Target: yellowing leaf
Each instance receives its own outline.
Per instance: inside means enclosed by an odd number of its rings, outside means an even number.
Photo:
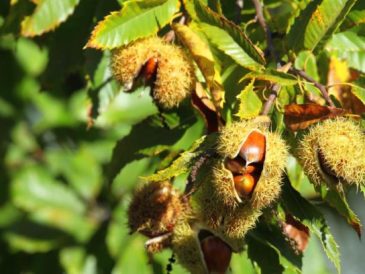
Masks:
[[[360,86],[351,84],[351,90],[354,95],[364,104],[365,104],[365,88],[364,88]]]
[[[184,45],[188,48],[202,73],[212,94],[213,100],[216,107],[222,107],[224,95],[223,97],[224,91],[221,82],[220,76],[218,72],[215,68],[215,62],[212,54],[209,47],[192,29],[187,26],[179,24],[174,24],[173,28],[176,34]]]
[[[171,21],[174,15],[180,9],[180,4],[178,0],[154,0],[152,1],[129,1],[125,3],[122,10],[118,12],[113,12],[96,25],[93,31],[90,39],[85,47],[101,49],[110,49],[124,45],[125,45],[139,38],[155,34],[161,28]]]
[[[61,23],[65,21],[74,11],[80,0],[63,0],[59,1],[51,0],[45,0],[41,1],[37,1],[37,6],[34,13],[30,16],[26,17],[23,21],[21,25],[21,34],[24,36],[31,37],[39,35],[54,29]]]
[[[267,81],[277,83],[281,85],[282,86],[291,86],[297,84],[297,79],[293,76],[284,72],[267,69],[266,71],[262,72],[257,72],[253,71],[245,75],[241,80],[255,78],[259,80]]]
[[[239,109],[237,113],[234,115],[242,119],[249,119],[255,117],[259,114],[262,107],[262,103],[260,99],[254,91],[254,85],[255,79],[252,79],[250,82],[244,89],[237,97],[239,101]]]

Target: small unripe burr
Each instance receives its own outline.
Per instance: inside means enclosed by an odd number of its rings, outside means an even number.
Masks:
[[[184,207],[180,199],[180,195],[178,193],[169,182],[165,181],[166,182],[154,182],[145,184],[135,192],[128,209],[128,224],[131,232],[139,232],[151,238],[170,232],[171,232],[180,215],[182,215]]]

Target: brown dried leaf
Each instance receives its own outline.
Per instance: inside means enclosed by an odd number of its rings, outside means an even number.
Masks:
[[[304,129],[317,122],[322,121],[326,119],[332,118],[346,114],[346,112],[344,109],[332,107],[323,106],[316,104],[291,104],[285,106],[285,111],[284,120],[285,124],[290,130],[295,131],[302,129]]]
[[[296,246],[296,250],[303,252],[306,248],[308,244],[310,233],[309,228],[296,219],[291,215],[287,213],[285,222],[283,225],[283,231],[285,235],[295,242]]]

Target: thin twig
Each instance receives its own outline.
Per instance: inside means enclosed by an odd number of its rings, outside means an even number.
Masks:
[[[335,105],[330,97],[328,92],[325,86],[315,80],[307,74],[306,73],[305,71],[296,69],[295,68],[291,68],[290,71],[291,72],[297,75],[311,83],[313,83],[315,87],[316,87],[320,90],[323,97],[329,106],[334,107],[335,107]]]
[[[271,89],[271,92],[262,109],[261,114],[262,115],[268,115],[273,104],[278,95],[281,88],[281,85],[276,83],[276,84],[273,85]]]
[[[243,9],[244,5],[244,0],[236,0],[235,3],[236,8],[235,23],[239,24],[241,21],[241,10]]]
[[[268,49],[270,53],[270,54],[275,62],[280,66],[279,58],[275,50],[272,39],[272,35],[270,29],[267,24],[264,18],[263,13],[263,9],[261,4],[259,0],[252,0],[253,3],[255,7],[256,13],[256,17],[258,22],[262,28],[264,30],[267,44]]]
[[[275,50],[272,39],[272,35],[270,29],[267,24],[264,18],[263,13],[263,9],[261,4],[259,0],[252,0],[253,3],[255,7],[256,13],[256,17],[258,22],[262,28],[264,30],[268,49],[272,58],[277,64],[277,68],[281,68],[279,57]],[[272,85],[270,94],[263,107],[261,113],[261,115],[266,115],[269,113],[272,106],[274,102],[278,95],[281,88],[281,84],[276,83]]]

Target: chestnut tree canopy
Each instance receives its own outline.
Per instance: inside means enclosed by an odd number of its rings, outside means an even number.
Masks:
[[[361,238],[363,230],[360,213],[354,209],[348,196],[365,198],[365,58],[365,1],[354,0],[18,0],[0,0],[0,273],[66,273],[70,274],[123,273],[188,273],[191,261],[197,260],[198,270],[207,272],[222,268],[227,273],[348,273],[346,259],[353,252],[342,248],[334,232],[340,228],[330,226],[328,215],[344,226],[343,233]],[[184,237],[192,237],[198,249],[179,254]],[[239,229],[240,225],[245,228],[234,241],[226,230]],[[219,250],[227,260],[220,265]],[[362,250],[354,251],[363,256],[365,248],[362,242]],[[175,233],[175,227],[186,229]]]

